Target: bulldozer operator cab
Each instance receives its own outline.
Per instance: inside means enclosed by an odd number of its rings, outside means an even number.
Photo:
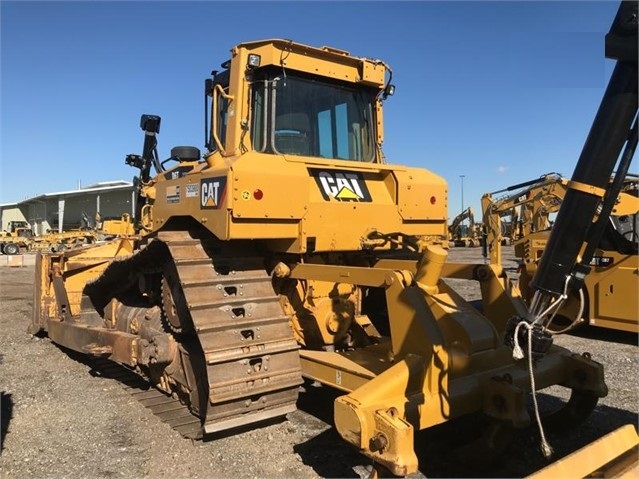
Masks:
[[[374,91],[368,92],[334,83],[290,75],[283,77],[276,71],[265,71],[263,79],[254,84],[254,96],[253,111],[254,115],[253,144],[256,150],[265,152],[358,161],[372,161],[374,157],[370,125],[372,125],[372,107],[374,100]]]
[[[610,226],[604,232],[600,245],[604,249],[617,251],[622,254],[638,255],[639,251],[639,212],[634,213],[617,216],[610,216]]]
[[[599,246],[605,250],[615,251],[625,255],[637,255],[639,252],[639,184],[637,181],[637,176],[633,174],[627,174],[622,191],[616,202],[608,224],[603,233]]]
[[[281,66],[269,65],[249,67],[246,77],[250,84],[248,91],[250,144],[253,151],[277,155],[287,155],[367,162],[376,162],[375,148],[374,113],[380,88],[297,71]],[[223,150],[227,147],[224,143],[233,96],[229,91],[229,80],[231,76],[230,61],[222,64],[226,69],[220,73],[214,72],[213,80],[207,80],[206,89],[211,96],[212,120],[211,137],[205,142],[210,151]],[[245,152],[248,148],[244,137],[240,151]],[[249,61],[256,56],[249,55]]]

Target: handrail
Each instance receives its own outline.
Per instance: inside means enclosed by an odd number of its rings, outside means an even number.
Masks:
[[[226,93],[220,84],[216,84],[214,88],[213,96],[212,121],[212,135],[216,145],[222,156],[229,156],[226,152],[218,136],[217,131],[218,105],[217,102],[217,97],[216,93],[218,93],[230,102],[234,100],[234,96]]]

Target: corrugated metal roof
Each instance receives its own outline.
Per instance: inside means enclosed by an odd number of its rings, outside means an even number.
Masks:
[[[74,196],[90,193],[98,192],[122,190],[132,188],[133,183],[122,180],[117,180],[115,181],[101,182],[79,189],[48,193],[28,198],[19,202],[9,203],[0,206],[7,206],[25,204],[35,201],[51,198]]]

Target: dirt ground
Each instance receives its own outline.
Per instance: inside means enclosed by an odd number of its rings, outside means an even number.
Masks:
[[[0,458],[0,476],[7,479],[27,477],[48,478],[124,478],[299,477],[358,477],[366,475],[371,463],[342,441],[332,426],[332,401],[339,394],[325,387],[309,387],[301,392],[297,411],[280,420],[256,428],[197,442],[184,439],[135,400],[116,381],[97,375],[80,355],[62,349],[46,339],[27,335],[26,328],[31,314],[34,272],[33,265],[17,268],[0,267],[0,376],[2,439]],[[604,364],[609,393],[600,403],[584,425],[560,435],[549,434],[549,440],[559,458],[623,424],[637,424],[639,409],[639,386],[636,379],[639,366],[637,335],[601,330],[586,330],[576,334],[560,336],[555,342],[576,352],[590,351],[594,359]],[[478,418],[469,418],[416,434],[415,447],[420,463],[420,477],[522,477],[546,464],[538,449],[538,435],[535,429],[518,430],[499,461],[482,468],[450,452],[477,422]],[[480,248],[454,248],[450,260],[481,263]],[[561,393],[551,390],[539,395],[542,407],[552,407],[560,401]],[[456,280],[455,285],[470,300],[479,298],[475,285]]]

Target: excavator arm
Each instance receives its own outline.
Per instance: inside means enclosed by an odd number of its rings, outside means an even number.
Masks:
[[[473,246],[478,240],[478,236],[473,211],[471,207],[468,207],[455,217],[448,228],[449,234],[449,241],[454,242],[456,246],[469,245]],[[468,230],[465,232],[462,227],[462,223],[467,219],[469,220]]]
[[[546,313],[551,303],[556,309],[570,292],[577,291],[582,287],[585,276],[589,273],[593,251],[601,239],[603,232],[622,187],[637,144],[637,105],[638,101],[637,74],[637,2],[623,1],[606,40],[606,52],[608,57],[617,58],[617,63],[571,179],[566,185],[567,189],[547,244],[532,283],[535,292],[526,321],[543,329]],[[585,243],[587,248],[581,252]]]
[[[454,238],[460,235],[460,227],[464,220],[473,218],[473,215],[471,207],[468,207],[454,218],[448,228],[449,229],[450,237]]]
[[[484,241],[482,254],[492,264],[501,264],[501,247],[505,238],[503,229],[502,218],[511,215],[511,228],[523,234],[544,229],[549,226],[548,217],[550,213],[557,211],[565,193],[568,180],[557,173],[548,173],[539,178],[513,185],[503,189],[482,195],[482,217]],[[497,197],[493,196],[507,191],[505,196]],[[513,238],[512,231],[509,238]]]
[[[506,328],[505,342],[512,346],[515,357],[527,357],[532,369],[533,359],[545,355],[552,343],[552,334],[546,327],[552,320],[554,313],[572,293],[579,290],[590,271],[590,260],[600,240],[617,198],[621,190],[637,145],[638,78],[637,35],[638,1],[622,1],[606,40],[606,56],[616,60],[616,65],[570,181],[548,241],[531,284],[534,292],[526,317],[512,317]],[[571,466],[569,474],[573,477],[587,477],[596,471],[598,477],[611,477],[607,474],[637,477],[637,433],[634,426],[613,432],[611,437],[592,444],[564,462]],[[556,477],[560,472],[561,463],[556,465],[534,477]],[[588,465],[589,471],[577,472],[576,467],[586,463],[583,458],[589,458]],[[543,447],[543,427],[538,423],[541,433]]]

